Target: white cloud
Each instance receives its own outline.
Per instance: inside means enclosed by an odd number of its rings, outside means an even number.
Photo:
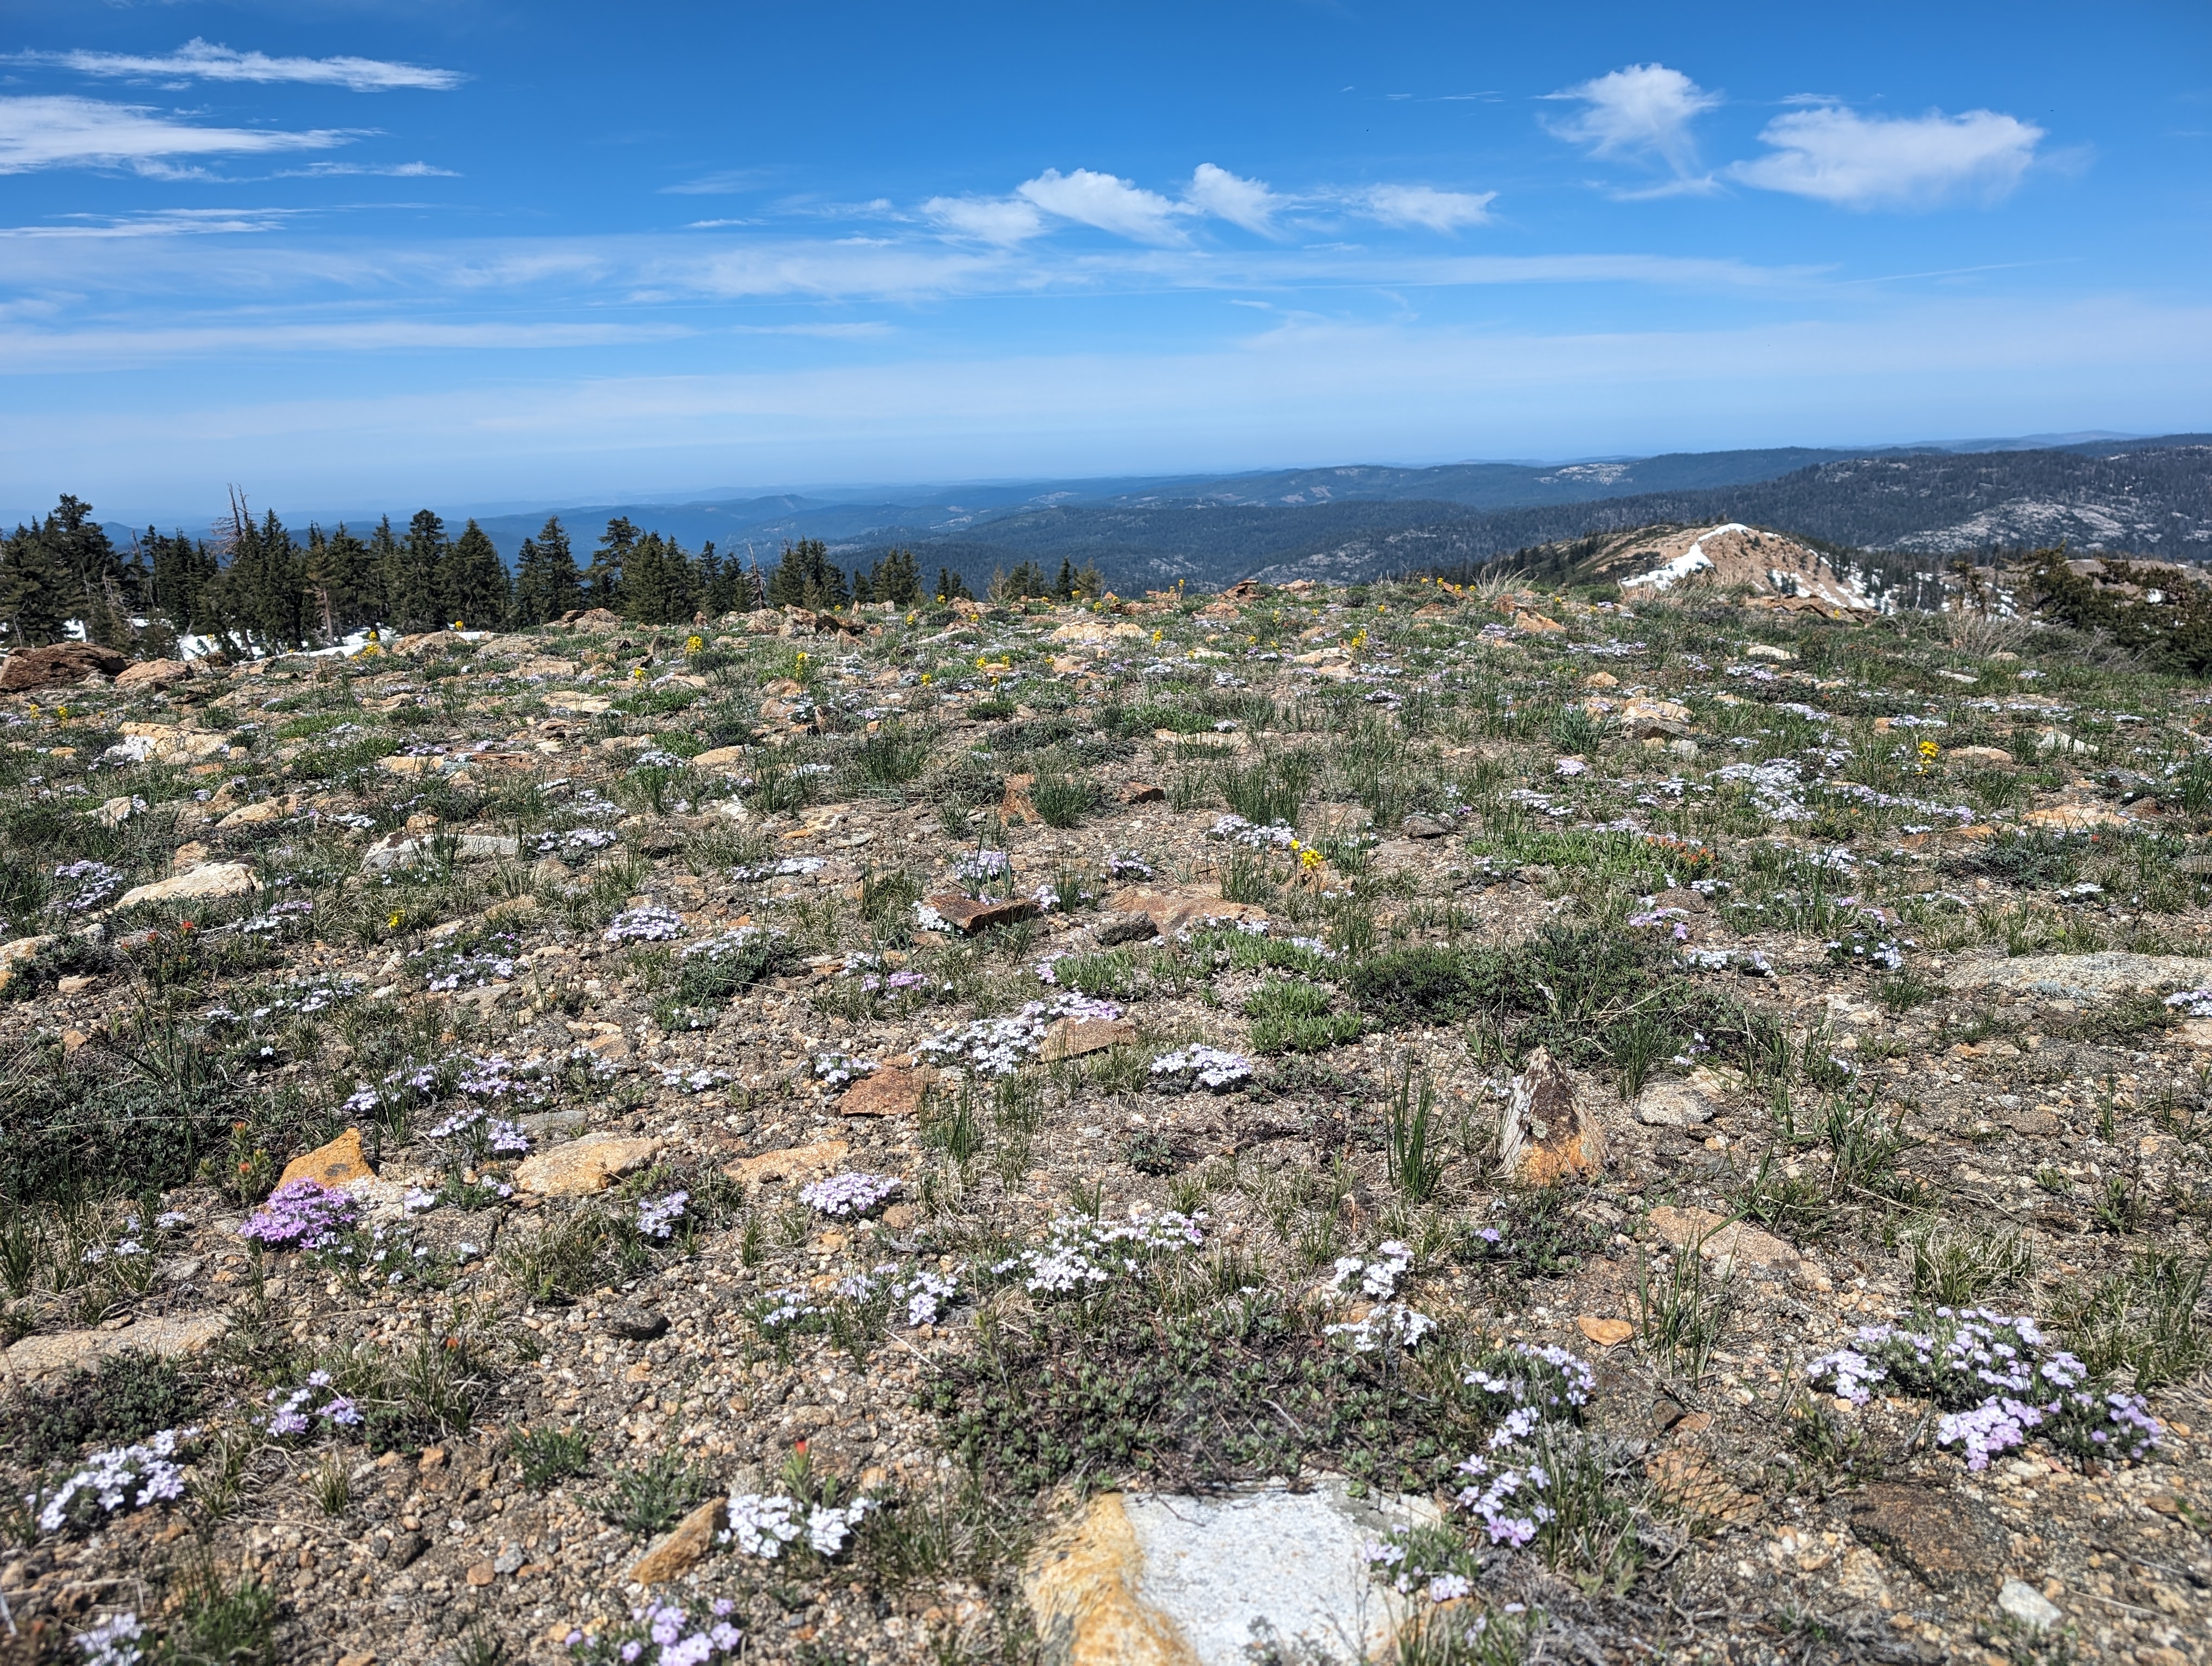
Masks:
[[[301,168],[279,171],[276,178],[306,178],[338,176],[369,176],[398,178],[462,178],[456,171],[417,161],[386,166],[339,162],[317,162]]]
[[[458,71],[351,56],[321,58],[270,57],[259,52],[240,52],[195,37],[172,54],[145,56],[80,50],[60,52],[22,52],[0,61],[54,65],[89,76],[139,79],[301,83],[339,86],[359,93],[400,89],[453,90],[468,78]]]
[[[1584,106],[1573,116],[1546,124],[1558,137],[1588,146],[1592,155],[1656,158],[1683,182],[1698,178],[1698,159],[1691,125],[1697,116],[1721,102],[1717,95],[1701,88],[1686,76],[1662,64],[1630,65],[1547,96],[1553,99],[1579,101]]]
[[[1419,185],[1381,185],[1366,190],[1358,199],[1362,212],[1385,224],[1400,227],[1419,227],[1446,234],[1463,227],[1484,223],[1489,219],[1488,204],[1497,197],[1495,192],[1472,193],[1443,191]]]
[[[0,174],[70,166],[126,166],[142,173],[165,173],[177,171],[165,158],[330,149],[349,143],[356,135],[335,129],[292,132],[191,126],[140,106],[116,105],[71,96],[0,97]]]
[[[1838,105],[1788,112],[1772,120],[1759,135],[1771,154],[1734,166],[1731,175],[1752,185],[1853,208],[1928,206],[1961,195],[1994,201],[2014,189],[2033,161],[2044,130],[2010,116],[1980,109],[1950,118],[1936,111],[1918,118],[1866,117]]]
[[[1183,231],[1173,222],[1188,210],[1182,205],[1110,174],[1079,168],[1066,175],[1050,168],[1017,188],[1017,197],[1054,216],[1140,241],[1172,245],[1185,240]]]
[[[1045,227],[1042,216],[1033,204],[1018,199],[937,197],[922,204],[922,212],[942,229],[957,236],[1009,246],[1041,234]]]
[[[1241,178],[1208,161],[1196,167],[1186,198],[1194,209],[1262,235],[1273,234],[1273,216],[1284,206],[1284,200],[1273,193],[1264,182]]]

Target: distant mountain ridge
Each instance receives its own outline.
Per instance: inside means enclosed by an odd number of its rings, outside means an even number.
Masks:
[[[1843,449],[1775,447],[1563,464],[1465,463],[1419,468],[1352,465],[1219,475],[983,483],[915,492],[908,502],[782,493],[676,503],[643,501],[480,515],[479,522],[510,565],[521,542],[558,513],[582,558],[617,514],[696,550],[710,539],[725,553],[771,566],[787,541],[823,538],[842,566],[864,568],[891,546],[911,546],[928,575],[946,565],[979,588],[995,568],[1092,564],[1124,593],[1177,582],[1214,589],[1249,575],[1276,582],[1302,576],[1339,581],[1486,560],[1533,545],[1655,523],[1683,525],[1739,520],[1854,548],[1940,556],[1989,545],[2066,543],[2086,550],[2129,550],[2179,559],[2212,558],[2212,434],[2105,439],[2008,450],[1969,446]]]

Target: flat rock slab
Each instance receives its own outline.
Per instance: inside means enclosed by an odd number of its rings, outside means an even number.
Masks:
[[[1984,1510],[1962,1497],[1937,1490],[1898,1483],[1877,1482],[1868,1487],[1854,1506],[1850,1522],[1856,1535],[1916,1575],[1933,1590],[1948,1590],[1971,1584],[1995,1583],[2008,1552],[2004,1534]]]
[[[888,1065],[854,1082],[836,1102],[838,1113],[848,1116],[908,1116],[915,1114],[938,1073],[928,1067],[912,1068]]]
[[[236,862],[205,863],[168,879],[132,888],[123,894],[117,906],[126,908],[139,903],[207,900],[240,897],[259,891],[262,885],[247,864]]]
[[[515,1183],[521,1191],[548,1196],[582,1196],[605,1189],[616,1178],[647,1164],[662,1150],[663,1140],[592,1133],[523,1159],[515,1170]]]
[[[1121,891],[1103,900],[1103,909],[1118,915],[1141,914],[1149,920],[1156,934],[1171,939],[1184,931],[1199,929],[1212,924],[1233,924],[1249,921],[1265,924],[1268,917],[1265,909],[1254,905],[1235,903],[1188,891],[1161,891],[1139,888]]]
[[[1671,1247],[1678,1250],[1696,1242],[1702,1256],[1753,1268],[1785,1272],[1796,1267],[1800,1259],[1797,1250],[1782,1239],[1741,1222],[1729,1223],[1726,1217],[1709,1210],[1662,1205],[1651,1209],[1648,1219],[1655,1231]]]
[[[348,1128],[341,1135],[318,1149],[292,1159],[283,1172],[278,1189],[302,1178],[310,1179],[326,1188],[337,1188],[375,1176],[357,1128]]]
[[[842,1166],[851,1149],[848,1141],[833,1140],[765,1153],[727,1164],[725,1170],[733,1180],[748,1186],[766,1183],[800,1183],[835,1171]]]
[[[975,935],[989,929],[1034,918],[1038,911],[1036,903],[1028,898],[977,899],[954,893],[929,897],[925,904],[950,927],[964,935]]]
[[[2172,956],[2150,956],[2117,952],[2080,955],[2037,955],[1980,961],[1954,969],[1946,977],[1946,986],[1954,988],[1995,988],[2059,999],[2094,1000],[2126,994],[2212,987],[2212,961]]]
[[[4,1358],[9,1373],[34,1379],[70,1369],[93,1370],[106,1356],[139,1351],[163,1359],[196,1354],[216,1341],[228,1329],[228,1316],[217,1313],[188,1316],[146,1319],[117,1330],[80,1330],[23,1338],[7,1349]]]
[[[431,837],[411,837],[394,833],[374,843],[364,854],[362,865],[365,871],[386,871],[435,857],[440,854],[438,840]],[[520,842],[511,836],[463,834],[453,837],[448,847],[453,860],[472,861],[515,859],[520,854]]]
[[[1080,1057],[1121,1045],[1133,1044],[1139,1037],[1136,1024],[1127,1019],[1084,1019],[1065,1018],[1054,1021],[1048,1029],[1038,1055],[1042,1062],[1054,1062]]]
[[[1108,1494],[1097,1499],[1077,1523],[1046,1544],[1024,1570],[1024,1586],[1048,1661],[1067,1666],[1249,1666],[1251,1645],[1273,1634],[1286,1657],[1370,1659],[1382,1656],[1401,1615],[1401,1599],[1371,1579],[1363,1548],[1395,1525],[1435,1518],[1427,1502],[1401,1498],[1387,1510],[1349,1498],[1341,1481],[1332,1479],[1311,1492],[1293,1493],[1282,1486],[1213,1496]]]

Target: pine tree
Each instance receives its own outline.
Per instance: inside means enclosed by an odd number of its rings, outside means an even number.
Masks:
[[[332,641],[376,621],[381,611],[381,571],[372,550],[342,522],[328,538],[312,527],[307,558],[307,581],[310,603],[309,623],[319,633],[326,632]]]
[[[944,566],[940,566],[936,595],[939,601],[951,601],[956,599],[974,599],[963,575]]]
[[[582,586],[567,533],[557,517],[550,517],[534,539],[526,539],[518,553],[514,610],[517,627],[542,623],[582,605]]]
[[[679,544],[656,532],[647,533],[633,545],[625,561],[623,584],[625,616],[643,623],[688,623],[696,609],[693,575],[689,558]]]
[[[876,599],[902,608],[910,607],[921,599],[921,589],[919,569],[911,551],[901,546],[887,552],[871,575]]]
[[[301,553],[272,509],[259,527],[245,514],[242,500],[234,512],[231,532],[233,551],[222,577],[223,629],[274,651],[301,646],[305,641],[304,597],[305,562]]]
[[[708,540],[694,564],[698,607],[709,616],[717,617],[738,609],[746,576],[734,558],[719,556],[714,541]]]
[[[771,606],[795,605],[817,609],[833,609],[845,605],[851,598],[844,572],[829,561],[826,544],[818,539],[802,539],[796,544],[786,544],[776,569],[769,577],[767,599]]]
[[[7,616],[9,647],[50,644],[61,639],[68,596],[66,570],[36,528],[21,525],[0,549],[0,611]]]
[[[620,611],[627,562],[638,541],[639,531],[625,516],[611,520],[584,576],[587,605]]]
[[[203,593],[216,579],[220,565],[204,541],[189,538],[180,531],[166,538],[150,526],[140,544],[151,553],[148,606],[165,617],[176,633],[189,634],[199,629],[203,616]]]
[[[870,605],[878,599],[875,589],[873,573],[855,568],[851,577],[850,590],[852,600],[856,605]],[[880,561],[875,565],[880,569]]]
[[[447,550],[441,569],[441,596],[454,623],[471,624],[478,629],[496,629],[504,627],[510,608],[510,589],[506,568],[488,535],[472,517]]]
[[[396,624],[403,592],[403,554],[387,515],[382,518],[369,542],[371,558],[378,575],[377,591],[380,603],[377,623],[381,625]]]
[[[441,588],[441,575],[447,548],[443,521],[434,513],[424,508],[412,517],[405,539],[396,546],[391,576],[387,582],[388,611],[392,623],[403,632],[414,633],[436,629],[451,620]]]
[[[1075,575],[1074,589],[1075,594],[1086,599],[1095,599],[1105,594],[1105,584],[1101,572],[1094,563],[1087,563]]]

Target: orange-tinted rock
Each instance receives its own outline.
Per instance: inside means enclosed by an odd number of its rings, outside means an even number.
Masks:
[[[886,1066],[854,1082],[837,1100],[836,1110],[845,1116],[904,1116],[915,1114],[936,1073],[933,1069]]]
[[[1035,917],[1038,911],[1036,903],[1029,898],[972,898],[956,893],[928,898],[926,904],[951,927],[964,935],[975,935],[989,929]]]
[[[1570,1177],[1593,1177],[1604,1168],[1607,1144],[1603,1128],[1591,1111],[1579,1102],[1571,1081],[1546,1049],[1539,1048],[1530,1055],[1515,1082],[1500,1140],[1501,1171],[1524,1185],[1542,1186]]]
[[[316,1150],[291,1159],[283,1172],[279,1187],[305,1177],[327,1188],[339,1187],[356,1180],[374,1177],[374,1170],[365,1152],[359,1129],[349,1128],[337,1138]]]

